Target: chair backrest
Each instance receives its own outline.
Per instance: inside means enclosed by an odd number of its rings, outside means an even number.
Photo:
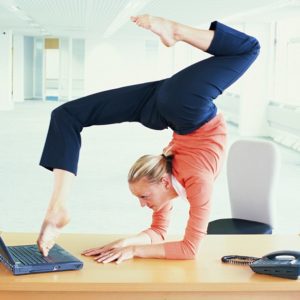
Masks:
[[[269,141],[244,139],[246,140],[239,140],[233,143],[229,150],[227,165],[227,175],[228,185],[231,207],[232,217],[266,223],[273,227],[274,223],[274,189],[278,178],[279,160],[279,151],[273,142]]]

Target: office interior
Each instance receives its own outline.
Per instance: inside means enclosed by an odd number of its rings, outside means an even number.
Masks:
[[[274,233],[285,234],[299,233],[300,227],[300,184],[300,98],[298,94],[300,61],[300,1],[260,0],[245,1],[233,0],[112,0],[59,0],[0,0],[0,173],[1,191],[0,230],[12,232],[38,232],[47,208],[53,185],[53,174],[38,165],[48,128],[51,111],[61,104],[92,93],[122,86],[165,78],[201,59],[208,57],[208,55],[184,43],[178,43],[172,48],[165,47],[155,35],[134,25],[129,19],[131,15],[149,13],[200,28],[208,28],[211,21],[217,20],[254,36],[261,42],[260,56],[246,74],[214,101],[227,120],[229,135],[228,149],[235,140],[251,138],[272,141],[280,151],[280,164],[279,177],[274,190]],[[171,130],[157,131],[148,129],[139,124],[126,123],[104,126],[94,126],[83,130],[79,169],[67,206],[70,211],[71,222],[63,232],[122,234],[136,233],[147,228],[151,221],[151,210],[140,207],[138,200],[131,195],[127,183],[127,172],[134,161],[143,154],[159,154],[173,136]],[[212,200],[211,220],[231,216],[225,165],[215,184]],[[188,203],[182,199],[175,199],[169,233],[179,235],[183,234],[188,215]]]

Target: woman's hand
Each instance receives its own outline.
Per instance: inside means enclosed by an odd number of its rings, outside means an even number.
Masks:
[[[95,257],[94,260],[100,263],[107,263],[116,261],[117,265],[118,264],[126,260],[132,259],[134,256],[134,246],[128,246],[126,247],[118,248],[110,250],[107,251],[102,253],[98,256]]]
[[[125,260],[133,258],[133,254],[134,246],[125,246],[125,239],[121,239],[116,241],[115,241],[104,246],[90,249],[86,250],[82,253],[82,255],[89,256],[95,256],[94,260],[98,262],[106,263],[111,262],[116,260],[118,264]]]
[[[90,256],[94,256],[94,260],[98,262],[107,263],[115,261],[120,264],[122,261],[130,259],[134,257],[149,258],[165,258],[165,252],[163,244],[151,244],[151,240],[149,236],[144,231],[134,236],[128,237],[124,239],[117,240],[109,244],[99,247],[86,250],[81,255]]]

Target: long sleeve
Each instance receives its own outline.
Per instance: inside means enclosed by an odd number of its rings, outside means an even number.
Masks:
[[[170,242],[164,243],[164,246],[167,259],[193,259],[195,256],[201,239],[206,233],[210,208],[210,201],[213,185],[214,177],[208,173],[206,174],[200,174],[197,176],[192,176],[187,179],[185,186],[187,194],[187,198],[190,204],[189,217],[184,237],[182,241]],[[158,211],[153,213],[151,227],[144,231],[151,239],[152,244],[162,243],[165,241],[169,224],[170,214],[172,207],[171,203],[168,204]]]
[[[173,134],[173,151],[174,155],[173,166],[173,174],[186,190],[187,199],[190,205],[189,216],[184,236],[181,241],[168,242],[164,244],[166,259],[191,259],[195,258],[197,252],[201,241],[206,233],[209,218],[214,180],[219,173],[224,160],[226,143],[226,125],[222,115],[217,115],[215,118],[191,134],[185,135]]]
[[[213,188],[213,183],[214,179],[212,174],[205,173],[196,177],[192,176],[186,180],[185,186],[187,194],[187,198],[190,204],[189,217],[184,237],[182,241],[168,242],[164,244],[166,256],[167,259],[193,259],[196,255],[201,239],[205,236],[208,222],[211,202],[211,196]]]
[[[170,222],[170,213],[172,209],[172,204],[173,203],[169,202],[167,204],[158,211],[154,212],[152,216],[152,223],[150,228],[144,231],[142,231],[149,235],[153,244],[163,242],[165,239],[167,234],[167,230]]]

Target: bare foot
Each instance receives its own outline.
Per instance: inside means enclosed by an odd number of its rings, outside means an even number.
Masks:
[[[172,21],[159,17],[151,16],[146,14],[146,15],[135,16],[131,17],[131,20],[139,26],[146,29],[150,30],[154,33],[158,35],[165,46],[169,47],[173,46],[179,39],[179,38],[176,33],[177,26],[178,24]]]
[[[44,221],[41,228],[37,243],[40,250],[44,256],[47,256],[50,250],[54,245],[56,240],[60,233],[62,228],[69,223],[70,219],[69,215],[64,207],[63,207],[58,210],[54,212],[55,211],[48,211],[47,213]]]

